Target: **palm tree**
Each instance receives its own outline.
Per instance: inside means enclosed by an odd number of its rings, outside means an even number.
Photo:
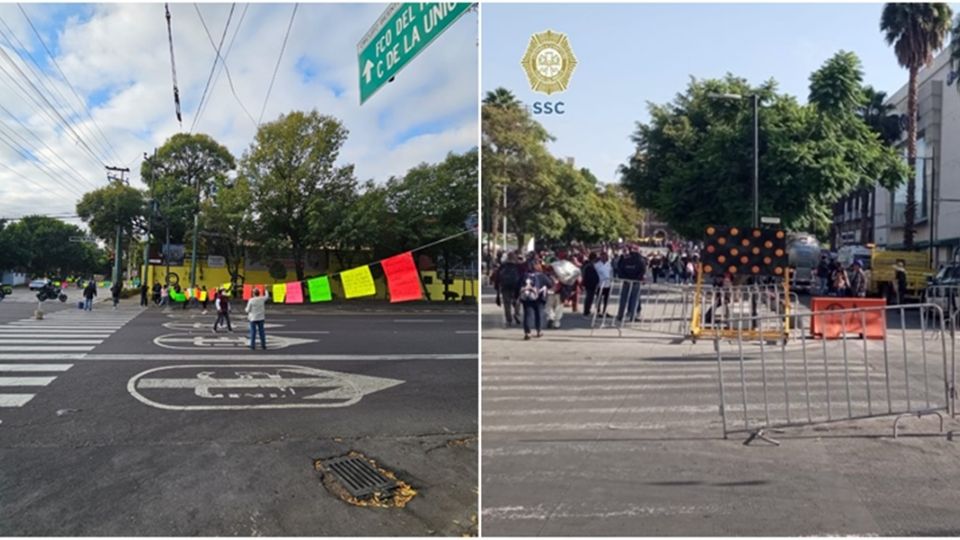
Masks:
[[[895,112],[895,106],[887,103],[887,96],[885,92],[876,90],[870,85],[863,87],[864,102],[857,110],[858,115],[887,146],[895,146],[901,137],[902,131],[900,124],[899,117]],[[873,186],[864,185],[857,188],[861,201],[862,215],[869,215],[869,209],[875,197]],[[862,242],[866,243],[872,228],[871,220],[863,219],[861,225],[861,236]]]
[[[952,32],[951,49],[951,69],[956,72],[960,72],[960,15],[958,15],[955,22]],[[956,86],[958,92],[960,92],[960,82]]]
[[[889,3],[884,6],[880,23],[880,27],[888,44],[893,46],[899,64],[909,70],[907,125],[907,159],[911,172],[907,182],[907,199],[904,229],[904,244],[907,249],[912,249],[915,231],[916,205],[915,182],[917,129],[916,122],[918,109],[917,98],[917,76],[919,69],[931,61],[935,52],[943,47],[945,38],[951,26],[953,12],[946,3]]]
[[[519,102],[513,94],[507,88],[499,87],[492,91],[488,91],[483,100],[483,104],[501,107],[508,107],[519,106]]]

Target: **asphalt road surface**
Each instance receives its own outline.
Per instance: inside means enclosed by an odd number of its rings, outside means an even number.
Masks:
[[[524,342],[518,327],[506,328],[488,290],[482,304],[483,351],[482,518],[484,535],[800,536],[811,535],[958,535],[960,519],[954,509],[960,504],[960,446],[939,432],[936,416],[910,417],[902,422],[903,437],[892,439],[893,416],[768,430],[780,447],[757,441],[745,447],[746,432],[733,433],[725,440],[719,402],[717,355],[710,341],[672,343],[672,337],[641,332],[596,331],[592,336],[582,315],[566,313],[561,330],[545,330],[544,337]],[[929,378],[933,406],[944,403],[941,348],[928,347],[929,372],[922,369],[922,344],[933,345],[933,337],[914,328],[908,334],[904,356],[897,332],[891,333],[888,361],[897,368],[890,385],[894,408],[903,397],[904,377],[911,379],[913,404],[926,398],[922,383]],[[793,343],[784,357],[777,348],[767,349],[770,413],[776,419],[786,411],[781,378],[786,372],[794,421],[807,415],[803,378],[803,356]],[[882,343],[868,342],[868,363],[863,364],[863,341],[851,340],[849,347],[851,405],[855,414],[866,409],[866,385],[870,379],[874,407],[887,408]],[[813,352],[806,359],[820,370],[809,377],[813,419],[825,417],[825,367],[831,381],[832,415],[843,416],[847,411],[841,343],[831,342],[826,367]],[[747,348],[745,366],[752,425],[763,417],[759,389],[763,375],[756,346]],[[738,349],[733,342],[722,343],[728,408],[735,413],[740,404]],[[909,375],[899,376],[905,355],[909,362]],[[958,430],[958,423],[947,419],[944,431]],[[733,429],[741,418],[733,413],[727,418]]]
[[[476,310],[460,307],[388,306],[360,303],[350,306],[268,306],[267,350],[248,350],[242,310],[234,314],[234,333],[210,331],[215,317],[194,311],[144,309],[127,299],[116,312],[100,303],[92,313],[83,313],[73,304],[48,306],[43,321],[32,319],[34,304],[0,303],[0,462],[0,535],[147,535],[158,536],[215,535],[457,535],[477,532],[477,379]],[[361,508],[344,502],[325,491],[313,460],[343,455],[352,450],[364,453],[419,492],[405,508]]]

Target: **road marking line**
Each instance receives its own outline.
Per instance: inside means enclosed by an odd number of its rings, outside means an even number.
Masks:
[[[0,339],[28,338],[45,339],[59,339],[80,338],[99,339],[101,342],[109,338],[111,334],[91,334],[78,332],[66,334],[58,332],[7,333],[0,330]]]
[[[50,344],[75,345],[98,345],[104,341],[100,339],[88,340],[76,340],[68,338],[59,338],[48,336],[43,336],[43,340],[50,340]],[[4,336],[0,336],[0,345],[5,344],[18,344],[29,345],[37,343],[36,337],[33,339],[9,339]]]
[[[442,323],[446,320],[438,319],[393,319],[393,323]]]
[[[82,351],[89,351],[94,350],[95,346],[16,346],[0,346],[0,351],[22,352],[26,351],[49,352],[53,352],[60,351],[64,352],[71,351],[77,352]],[[4,355],[4,358],[9,358],[8,356]]]
[[[35,394],[0,394],[0,407],[21,407],[35,397]]]
[[[702,380],[717,381],[717,374],[715,373],[657,374],[601,375],[595,376],[571,375],[564,374],[553,376],[548,374],[542,375],[516,376],[488,375],[483,376],[483,382],[580,382],[607,381],[650,381],[661,380],[665,381]],[[823,379],[823,372],[810,369],[809,380],[818,381]],[[767,377],[775,377],[782,381],[783,375],[782,370],[774,370],[767,368]],[[751,373],[744,373],[748,381],[763,374],[761,370],[751,370]],[[870,372],[871,379],[884,379],[884,374],[877,372]],[[837,376],[842,374],[843,370],[831,370],[831,376]],[[734,374],[725,373],[724,382],[734,378]],[[788,379],[802,375],[802,371],[798,373],[788,373]],[[860,373],[851,372],[851,376],[863,377],[862,369]]]
[[[459,330],[454,333],[458,334],[476,334],[479,332],[476,330]]]
[[[703,421],[672,421],[668,423],[623,423],[601,422],[575,423],[548,423],[505,425],[496,425],[484,424],[482,429],[483,433],[492,432],[524,432],[528,433],[537,432],[550,432],[596,430],[664,430],[668,428],[701,426],[708,426],[711,422]],[[720,422],[719,414],[715,421]]]
[[[58,353],[54,354],[50,353],[26,353],[22,354],[3,354],[3,361],[12,360],[77,360],[82,359],[85,353]]]
[[[0,372],[11,372],[24,371],[29,372],[52,371],[65,371],[71,368],[73,364],[4,364],[0,363]]]
[[[47,386],[57,377],[0,377],[0,386]]]

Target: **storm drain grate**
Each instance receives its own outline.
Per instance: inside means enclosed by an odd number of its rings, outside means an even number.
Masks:
[[[338,480],[348,491],[354,497],[358,499],[364,499],[372,497],[376,493],[388,496],[399,486],[396,481],[386,477],[366,460],[360,457],[350,456],[344,456],[321,461],[321,466]]]

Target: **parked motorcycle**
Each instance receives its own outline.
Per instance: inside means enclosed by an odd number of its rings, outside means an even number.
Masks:
[[[38,290],[37,297],[40,302],[57,299],[61,302],[66,302],[68,298],[66,294],[58,287],[53,285],[51,282]]]

